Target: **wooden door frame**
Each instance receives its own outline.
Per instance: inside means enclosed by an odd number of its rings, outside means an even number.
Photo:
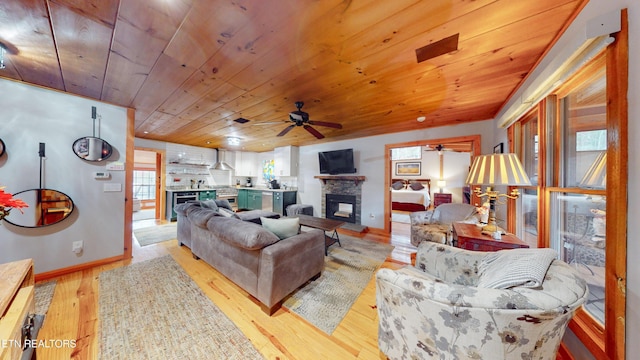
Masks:
[[[155,167],[156,175],[156,185],[155,194],[156,198],[155,203],[155,218],[161,221],[166,220],[165,208],[166,204],[166,200],[162,195],[166,188],[166,167],[165,163],[166,155],[166,151],[161,149],[142,147],[135,147],[135,150],[154,152],[156,155]]]
[[[391,180],[393,176],[392,174],[391,149],[395,148],[416,146],[437,145],[443,143],[449,143],[472,142],[472,162],[474,157],[480,155],[481,151],[481,135],[477,135],[434,139],[428,139],[399,143],[389,144],[385,144],[385,153],[384,200],[384,219],[384,231],[387,235],[391,233],[391,220],[392,206],[390,192]]]

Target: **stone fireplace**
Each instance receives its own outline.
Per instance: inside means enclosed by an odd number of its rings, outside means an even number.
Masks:
[[[361,205],[362,189],[362,182],[366,178],[363,176],[315,176],[323,182],[321,194],[321,214],[324,214],[326,218],[338,220],[360,225],[362,213]]]

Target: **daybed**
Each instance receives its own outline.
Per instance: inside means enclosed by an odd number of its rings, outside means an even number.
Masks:
[[[292,236],[281,239],[272,232],[253,222],[244,221],[239,218],[240,213],[231,215],[222,209],[215,210],[196,203],[183,205],[178,211],[178,226],[184,228],[189,223],[189,239],[179,237],[178,241],[190,244],[194,258],[203,260],[250,294],[260,302],[263,310],[270,315],[279,308],[283,299],[300,286],[319,277],[324,267],[324,232],[316,229],[298,234],[298,224]],[[267,218],[262,217],[262,221],[266,222]]]

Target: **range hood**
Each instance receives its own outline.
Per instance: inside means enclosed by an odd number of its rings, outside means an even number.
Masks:
[[[231,166],[225,162],[226,152],[226,150],[220,149],[216,149],[217,153],[217,162],[213,165],[212,169],[217,170],[224,170],[228,171],[230,170],[234,170],[232,166]]]

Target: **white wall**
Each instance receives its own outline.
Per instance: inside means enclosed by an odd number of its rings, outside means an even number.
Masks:
[[[366,180],[362,186],[362,225],[380,229],[384,228],[384,192],[389,189],[384,189],[385,145],[420,140],[438,139],[471,135],[481,134],[481,153],[491,153],[494,145],[494,134],[495,128],[491,120],[468,123],[463,125],[423,129],[406,132],[367,137],[300,147],[299,162],[298,191],[299,203],[314,205],[314,215],[320,216],[321,202],[321,181],[313,177],[319,175],[318,152],[338,149],[353,148],[355,165],[357,169],[357,175],[365,176]],[[432,190],[436,188],[435,181],[432,185]]]
[[[638,38],[640,31],[640,0],[591,0],[563,35],[559,41],[541,63],[532,76],[527,80],[528,84],[538,79],[544,68],[551,65],[573,44],[575,39],[585,36],[586,22],[601,15],[627,8],[629,20],[629,87],[627,97],[629,101],[628,116],[629,144],[628,151],[629,155],[628,198],[628,204],[619,204],[628,208],[627,234],[631,235],[627,238],[627,263],[626,346],[627,359],[636,358],[640,352],[640,344],[637,340],[637,335],[640,331],[640,262],[636,260],[640,254],[640,242],[636,234],[640,234],[640,182],[640,158],[635,155],[640,153],[640,142],[633,140],[640,137],[640,94],[640,42]],[[506,108],[518,99],[522,92],[520,90]],[[576,355],[576,358],[588,358],[584,352]],[[585,349],[574,349],[580,351]]]
[[[2,114],[0,125],[0,136],[6,144],[7,152],[0,160],[0,186],[6,186],[5,191],[12,193],[39,187],[39,164],[38,148],[40,141],[46,144],[43,187],[63,192],[72,198],[76,207],[71,216],[59,223],[41,228],[20,228],[4,222],[0,223],[0,263],[27,258],[34,258],[36,273],[46,272],[123,254],[124,219],[125,197],[124,189],[125,171],[110,171],[112,177],[108,180],[98,180],[94,178],[93,172],[105,171],[105,162],[93,163],[78,158],[72,151],[72,144],[76,139],[93,134],[93,122],[91,118],[91,107],[96,106],[97,114],[101,116],[100,136],[112,145],[114,152],[107,161],[125,161],[127,109],[7,80],[0,79],[0,107]],[[104,183],[121,183],[122,192],[103,192]],[[71,251],[73,241],[84,240],[84,253],[77,255]]]

